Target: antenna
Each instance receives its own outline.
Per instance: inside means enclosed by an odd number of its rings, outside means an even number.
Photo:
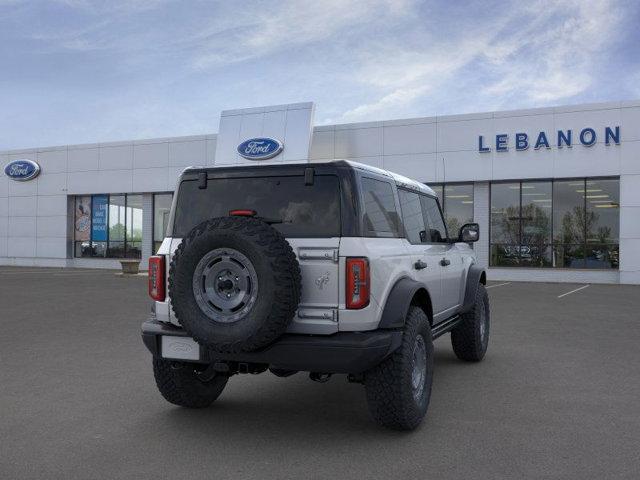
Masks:
[[[446,182],[446,166],[444,157],[442,157],[443,171],[443,184],[447,183]]]

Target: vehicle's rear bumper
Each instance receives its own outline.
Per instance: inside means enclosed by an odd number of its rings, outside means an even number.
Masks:
[[[395,330],[376,330],[367,332],[341,332],[330,335],[315,335],[285,334],[272,344],[258,351],[229,354],[218,353],[198,345],[198,351],[192,361],[207,363],[214,361],[225,361],[256,364],[265,364],[277,369],[329,373],[361,373],[377,365],[400,346],[403,332]],[[176,358],[163,352],[162,336],[191,338],[182,328],[155,320],[148,320],[142,324],[142,334],[143,342],[154,356],[168,358]]]

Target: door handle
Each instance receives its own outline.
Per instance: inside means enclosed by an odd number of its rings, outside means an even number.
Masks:
[[[446,258],[442,258],[440,261],[440,265],[443,266],[447,266],[451,264],[450,260]]]
[[[421,260],[419,260],[415,262],[414,267],[416,270],[420,270],[426,268],[427,268],[427,263],[426,263]]]

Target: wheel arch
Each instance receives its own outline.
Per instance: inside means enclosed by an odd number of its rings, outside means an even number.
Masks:
[[[464,300],[461,310],[462,313],[469,311],[473,307],[476,296],[476,292],[479,284],[486,285],[486,271],[481,267],[475,264],[470,266],[468,273],[467,273],[465,289]]]
[[[425,313],[428,319],[431,326],[433,326],[433,307],[430,295],[428,291],[425,287],[420,287],[414,294],[411,300],[410,305],[420,307]]]
[[[426,286],[407,277],[398,280],[391,289],[384,306],[382,316],[378,328],[387,329],[403,328],[404,324],[410,306],[418,306],[424,311],[431,325],[433,322],[433,311],[431,297]]]

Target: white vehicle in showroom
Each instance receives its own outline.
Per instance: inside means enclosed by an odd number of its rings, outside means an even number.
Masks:
[[[407,431],[419,425],[429,405],[433,373],[433,340],[450,331],[454,352],[462,361],[481,361],[488,346],[490,319],[485,270],[476,264],[471,243],[479,240],[478,224],[466,224],[450,238],[436,195],[427,185],[386,171],[347,161],[323,163],[190,168],[182,173],[173,202],[166,239],[149,262],[149,292],[154,302],[152,317],[142,325],[142,338],[153,355],[153,367],[157,385],[164,398],[175,405],[196,408],[209,406],[221,393],[232,374],[270,372],[283,377],[302,371],[309,372],[312,380],[325,381],[333,374],[347,374],[349,381],[364,384],[371,414],[380,425]]]

